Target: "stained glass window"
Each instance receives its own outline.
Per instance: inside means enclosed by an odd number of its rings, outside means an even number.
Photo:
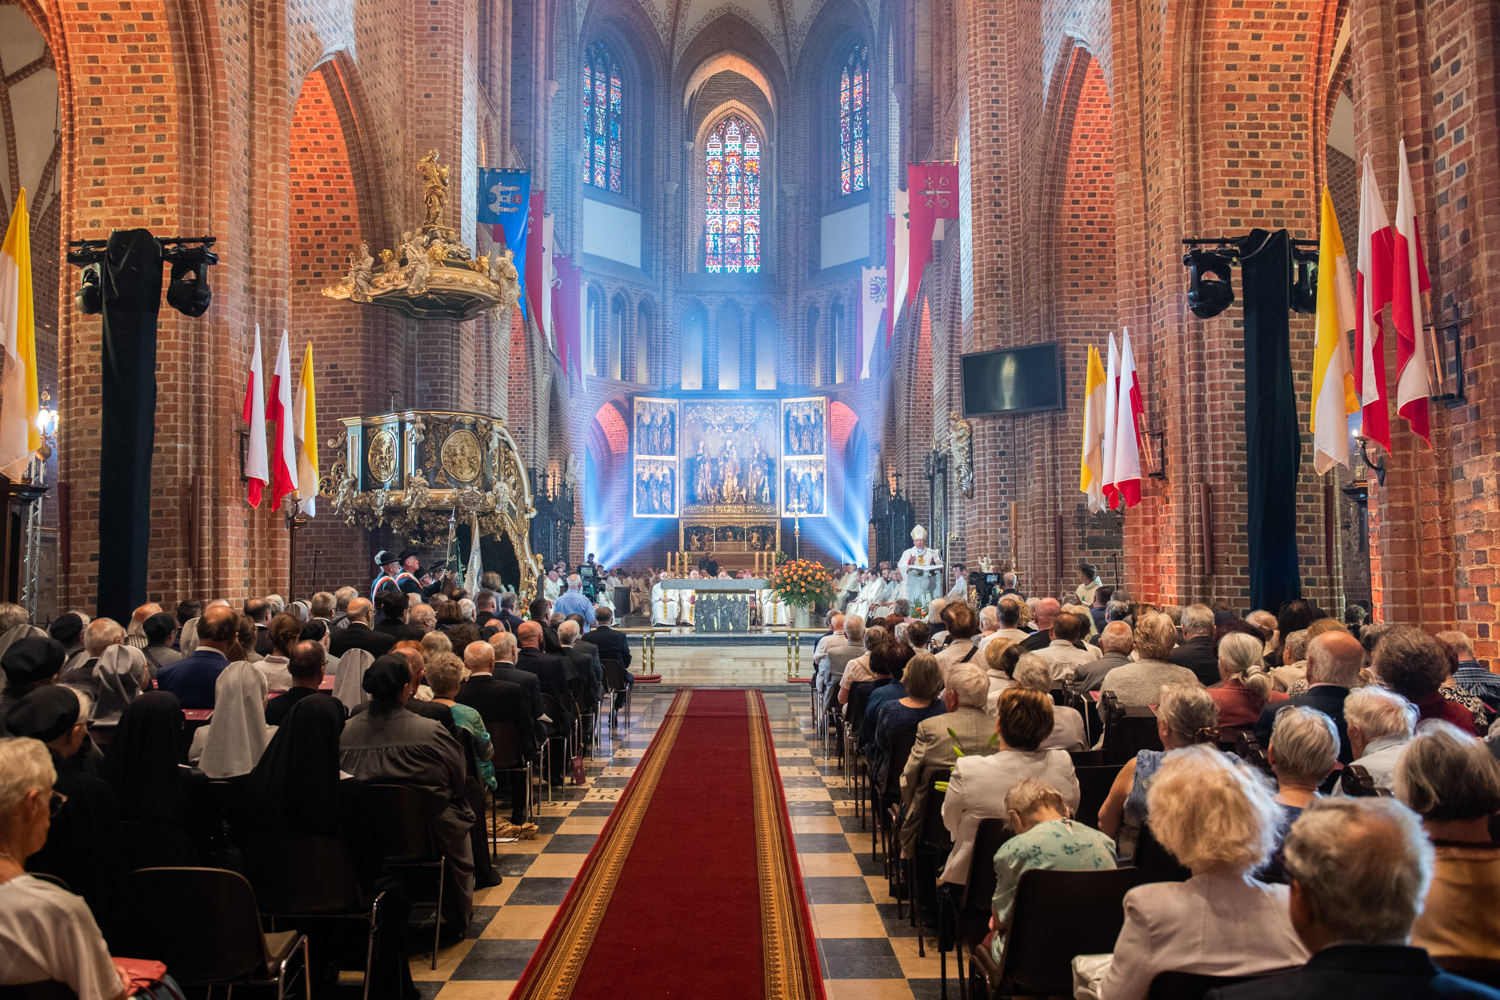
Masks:
[[[760,268],[760,141],[750,123],[738,115],[730,115],[722,120],[709,136],[705,152],[706,202],[705,270],[712,273],[755,273]]]
[[[840,172],[841,193],[848,194],[864,190],[869,183],[869,172],[867,142],[869,119],[868,107],[869,99],[868,50],[864,45],[853,50],[845,61],[840,80],[839,105],[840,135]]]
[[[619,63],[603,42],[596,42],[586,50],[582,84],[585,132],[584,179],[586,184],[617,193],[622,193],[622,84]]]

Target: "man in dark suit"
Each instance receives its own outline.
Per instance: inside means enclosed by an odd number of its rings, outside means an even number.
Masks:
[[[1339,761],[1346,765],[1354,760],[1343,713],[1343,705],[1351,687],[1357,682],[1363,663],[1364,652],[1360,642],[1348,633],[1335,631],[1319,634],[1309,644],[1307,650],[1307,679],[1310,686],[1307,691],[1288,700],[1267,705],[1263,710],[1255,728],[1255,736],[1263,746],[1268,746],[1276,713],[1284,707],[1303,706],[1315,709],[1329,716],[1335,722],[1340,739]]]
[[[335,633],[331,641],[329,653],[333,656],[340,656],[349,649],[364,649],[377,658],[390,651],[396,641],[396,637],[387,633],[374,631],[371,625],[374,613],[374,606],[367,598],[358,597],[348,602],[348,625],[342,630]]]
[[[580,681],[573,689],[579,693],[580,704],[587,703],[591,711],[603,690],[603,673],[597,646],[581,639],[582,623],[576,620],[577,616],[572,616],[558,627],[559,638],[566,655]]]
[[[533,718],[528,715],[524,692],[521,685],[495,677],[493,651],[488,643],[474,643],[474,656],[465,655],[465,662],[470,671],[469,680],[463,683],[455,700],[472,708],[479,713],[492,737],[501,724],[512,724],[517,732],[521,762],[534,760],[538,750]],[[527,774],[523,771],[509,771],[508,776],[512,805],[510,821],[518,825],[524,822],[527,796]],[[491,650],[487,657],[481,647]],[[511,762],[496,761],[503,765]]]
[[[590,643],[597,647],[600,660],[607,659],[617,660],[624,668],[625,687],[627,692],[634,686],[635,678],[629,668],[632,661],[631,652],[627,635],[613,627],[613,610],[600,604],[596,609],[596,627],[581,636],[580,643]],[[615,696],[615,708],[623,707],[626,693],[620,692]],[[601,685],[604,679],[601,664]]]
[[[272,654],[272,645],[269,629],[272,607],[269,601],[259,598],[251,598],[244,602],[244,614],[251,619],[255,627],[255,652],[262,657]]]
[[[1290,881],[1289,909],[1293,927],[1313,955],[1304,966],[1287,974],[1261,978],[1208,992],[1204,1000],[1323,1000],[1330,997],[1358,1000],[1500,1000],[1499,990],[1442,971],[1423,948],[1408,945],[1412,926],[1422,906],[1432,864],[1432,848],[1417,816],[1393,798],[1328,798],[1314,802],[1292,826],[1285,842],[1285,868]]]
[[[1215,644],[1215,620],[1213,611],[1205,605],[1195,604],[1183,609],[1181,616],[1182,639],[1169,657],[1170,663],[1190,669],[1204,686],[1211,686],[1221,681]]]
[[[482,628],[492,620],[498,617],[497,610],[497,599],[494,591],[480,590],[475,598],[476,616],[474,622]]]
[[[374,631],[392,635],[396,641],[409,640],[420,642],[425,633],[420,627],[407,623],[411,603],[403,591],[388,591],[380,594],[379,601],[382,618],[374,627]]]
[[[518,649],[515,634],[502,632],[495,635],[483,643],[471,643],[464,650],[465,665],[472,673],[476,667],[492,663],[492,676],[513,683],[521,688],[524,707],[527,717],[531,719],[533,740],[538,740],[545,737],[545,725],[538,721],[543,713],[542,708],[540,680],[535,674],[516,668]],[[486,655],[479,645],[490,646],[490,653]]]
[[[227,653],[237,636],[239,616],[228,606],[220,604],[209,607],[198,620],[198,647],[192,654],[160,671],[157,680],[159,688],[176,694],[183,709],[213,709],[215,701],[215,685],[219,675],[228,666]]]
[[[522,623],[517,635],[519,647],[517,669],[534,674],[538,677],[541,693],[556,700],[557,714],[548,709],[547,713],[552,719],[551,736],[562,736],[572,733],[573,719],[569,711],[569,700],[567,696],[566,670],[562,657],[543,650],[543,628],[536,620]],[[553,753],[551,757],[551,773],[548,778],[559,787],[563,782],[563,763],[561,754]]]
[[[547,653],[558,656],[562,656],[562,648],[555,629],[549,622],[552,611],[552,604],[543,597],[538,596],[531,601],[528,607],[528,612],[532,623],[539,625],[542,630],[542,642],[541,649]],[[519,634],[519,626],[516,633]]]
[[[517,594],[508,591],[500,597],[500,607],[497,617],[511,633],[515,633],[523,621],[516,612],[518,601]]]

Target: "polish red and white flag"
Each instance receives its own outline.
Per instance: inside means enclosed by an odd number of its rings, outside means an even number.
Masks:
[[[243,418],[249,426],[249,438],[244,471],[247,479],[247,501],[251,507],[258,507],[264,487],[270,483],[267,457],[265,419],[265,408],[263,399],[264,385],[259,327],[256,323],[252,361],[248,377],[243,409]]]
[[[1122,338],[1121,357],[1116,415],[1118,423],[1115,435],[1115,461],[1113,471],[1118,497],[1117,507],[1130,508],[1141,501],[1141,471],[1139,453],[1139,416],[1144,412],[1128,329],[1124,328]]]
[[[1366,153],[1363,163],[1357,258],[1355,329],[1357,352],[1354,368],[1355,381],[1362,408],[1362,435],[1378,442],[1389,452],[1391,441],[1390,436],[1383,317],[1384,308],[1391,302],[1392,230],[1374,175],[1370,156]]]
[[[1422,293],[1431,288],[1415,218],[1415,204],[1404,139],[1399,152],[1399,186],[1393,242],[1392,275],[1392,319],[1397,332],[1397,413],[1406,419],[1412,431],[1431,447],[1429,420],[1430,377]]]
[[[289,336],[285,328],[279,346],[271,387],[268,417],[277,423],[277,432],[271,461],[273,509],[280,506],[282,498],[298,489],[297,460],[294,427],[293,393],[289,357]]]

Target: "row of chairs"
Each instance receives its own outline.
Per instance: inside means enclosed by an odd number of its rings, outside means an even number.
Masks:
[[[131,870],[126,886],[132,912],[126,952],[165,961],[174,977],[188,986],[253,982],[266,969],[244,959],[253,950],[248,924],[266,927],[263,957],[278,966],[278,998],[284,994],[285,967],[299,946],[305,954],[307,934],[333,944],[338,968],[364,969],[367,997],[378,936],[384,929],[384,892],[368,898],[362,890],[347,846],[339,839],[290,831],[256,831],[245,852],[246,874],[204,866],[190,838],[175,824],[128,821],[122,824]],[[377,831],[383,840],[386,873],[398,880],[412,903],[432,906],[432,968],[442,935],[447,858],[432,838],[422,793],[410,786],[369,784]],[[391,927],[389,933],[406,934],[406,927]]]

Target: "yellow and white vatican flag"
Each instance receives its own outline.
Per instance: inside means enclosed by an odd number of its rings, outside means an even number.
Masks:
[[[1086,494],[1089,511],[1096,513],[1104,508],[1103,485],[1103,457],[1105,437],[1106,373],[1097,348],[1089,344],[1087,356],[1083,434],[1080,473],[1080,490]]]
[[[38,424],[39,400],[36,365],[33,294],[26,191],[21,188],[0,252],[0,335],[5,349],[0,370],[0,472],[12,480],[20,479],[42,441]]]
[[[1356,307],[1349,265],[1328,187],[1325,185],[1322,196],[1312,397],[1309,421],[1314,447],[1313,464],[1317,474],[1325,473],[1336,464],[1350,465],[1347,417],[1360,409],[1360,403],[1357,395],[1348,338],[1356,325]]]
[[[316,516],[315,503],[319,487],[319,471],[313,352],[310,341],[305,346],[293,410],[293,424],[294,446],[297,464],[297,497],[299,510],[310,517]]]

